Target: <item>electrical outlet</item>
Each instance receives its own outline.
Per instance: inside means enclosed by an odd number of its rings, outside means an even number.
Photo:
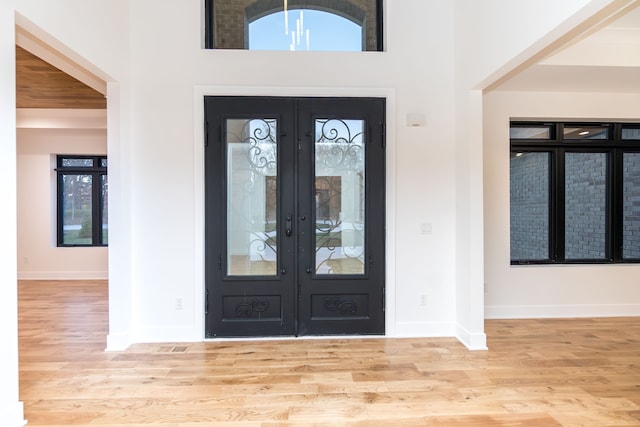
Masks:
[[[175,309],[178,310],[183,310],[183,298],[181,297],[176,297],[175,302]]]
[[[432,224],[430,223],[421,223],[421,225],[420,230],[421,234],[432,234]]]
[[[420,306],[426,306],[427,304],[427,295],[425,294],[421,294],[420,297]]]

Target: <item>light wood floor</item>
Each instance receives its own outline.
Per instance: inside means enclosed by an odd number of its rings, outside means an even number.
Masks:
[[[30,426],[145,426],[152,427],[249,426],[447,426],[502,426],[517,427],[586,426],[593,427],[640,426],[640,318],[503,321],[487,321],[489,351],[470,352],[453,339],[339,339],[135,345],[125,352],[104,353],[107,330],[106,282],[69,282],[27,281],[19,283],[20,394]]]

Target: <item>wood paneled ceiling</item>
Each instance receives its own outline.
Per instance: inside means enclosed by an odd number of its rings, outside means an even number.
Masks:
[[[16,45],[16,108],[81,109],[106,109],[106,98],[102,94],[20,47]]]

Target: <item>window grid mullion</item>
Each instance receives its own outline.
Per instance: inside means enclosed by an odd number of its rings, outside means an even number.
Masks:
[[[556,161],[554,166],[553,175],[555,175],[554,190],[554,207],[553,212],[554,218],[553,220],[555,225],[554,230],[554,243],[555,247],[554,260],[557,264],[566,262],[565,251],[566,244],[565,239],[566,233],[565,204],[565,184],[566,180],[565,171],[565,157],[566,149],[556,148]]]
[[[612,187],[611,196],[611,224],[610,228],[611,238],[611,259],[615,262],[623,262],[623,233],[624,219],[623,215],[624,191],[624,168],[623,164],[624,150],[620,149],[615,149],[612,154],[612,160],[611,183]]]

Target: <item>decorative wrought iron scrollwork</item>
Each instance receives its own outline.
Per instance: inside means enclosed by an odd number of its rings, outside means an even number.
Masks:
[[[247,154],[248,164],[252,170],[265,176],[275,174],[277,167],[277,121],[274,119],[266,119],[260,118],[256,119],[247,120],[242,129],[241,134],[238,140],[250,145]]]
[[[340,119],[316,119],[316,169],[318,169],[318,160],[326,170],[338,169],[343,170],[349,170],[359,172],[363,163],[364,149],[363,141],[364,135],[364,131],[352,131],[347,121]]]
[[[325,297],[323,303],[324,308],[328,311],[333,312],[337,312],[341,315],[353,315],[357,314],[357,305],[354,301],[350,300],[343,300],[341,297],[333,296],[331,297]]]
[[[236,317],[249,318],[258,317],[267,311],[270,305],[269,299],[263,298],[257,298],[249,302],[245,302],[241,303],[236,306]]]
[[[364,120],[316,119],[315,133],[316,191],[316,221],[315,225],[316,247],[316,272],[323,274],[362,274],[364,270],[364,209],[365,163]],[[347,198],[350,206],[342,206],[344,195],[343,190],[352,192]]]
[[[227,127],[228,134],[227,138],[235,147],[229,154],[229,164],[231,168],[228,173],[233,175],[232,186],[228,189],[230,213],[236,225],[235,232],[248,237],[245,247],[249,254],[250,269],[254,268],[256,259],[274,264],[266,270],[256,266],[254,271],[244,271],[244,274],[275,274],[275,259],[277,255],[275,218],[277,194],[276,179],[278,162],[277,131],[278,124],[276,119],[260,118],[251,119],[232,119]],[[255,205],[257,201],[265,204],[263,208],[257,210],[265,212],[263,217],[257,217]]]

